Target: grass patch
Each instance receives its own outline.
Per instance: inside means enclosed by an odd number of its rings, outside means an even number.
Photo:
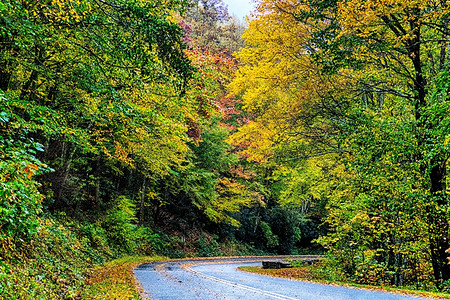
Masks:
[[[85,282],[85,286],[80,294],[81,299],[134,299],[138,300],[140,299],[138,290],[133,273],[134,268],[138,265],[143,263],[163,260],[163,257],[155,256],[129,256],[118,259],[116,259],[107,263],[103,266],[99,266],[92,269],[89,276]]]
[[[328,279],[326,273],[319,263],[319,264],[308,265],[304,266],[285,269],[264,269],[261,267],[238,267],[241,271],[259,274],[268,276],[284,278],[295,280],[299,280],[308,281],[325,284],[338,285],[349,287],[369,289],[372,290],[386,291],[399,294],[418,296],[443,299],[450,299],[450,294],[446,293],[431,292],[408,289],[401,289],[396,287],[382,286],[376,286],[357,284],[351,282],[333,281]]]

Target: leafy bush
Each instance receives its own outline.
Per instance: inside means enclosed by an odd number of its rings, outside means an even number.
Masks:
[[[133,233],[136,228],[135,206],[131,199],[124,196],[119,196],[113,203],[110,209],[108,209],[104,217],[100,221],[101,227],[105,230],[108,240],[116,247],[119,252],[129,252],[133,250]]]
[[[39,225],[35,236],[31,237],[26,247],[17,248],[13,243],[9,244],[10,249],[14,249],[14,253],[7,256],[1,251],[5,248],[0,247],[0,299],[71,299],[76,297],[78,288],[83,284],[85,270],[90,266],[90,257],[83,251],[83,247],[77,239],[75,234],[60,224],[51,219],[44,219],[38,221]]]
[[[203,257],[210,257],[219,256],[223,255],[220,249],[220,247],[218,241],[217,242],[218,237],[214,235],[213,236],[207,235],[203,232],[202,234],[196,243],[198,256]]]
[[[134,230],[133,235],[133,241],[134,247],[133,245],[134,252],[141,254],[145,254],[150,255],[159,253],[163,253],[166,248],[166,244],[159,234],[154,232],[151,228],[147,227],[139,227]]]
[[[42,150],[41,145],[19,135],[15,138],[5,138],[0,135],[0,241],[9,237],[22,240],[28,240],[31,236],[37,232],[38,224],[38,216],[41,211],[41,204],[43,196],[38,189],[40,185],[33,177],[40,174],[50,169],[38,160],[35,155],[38,151]],[[2,134],[2,127],[7,126],[9,119],[6,113],[0,111],[0,134]]]
[[[261,221],[259,225],[262,231],[264,237],[266,241],[266,244],[267,248],[272,249],[278,246],[279,246],[279,241],[278,236],[273,233],[271,228],[269,224],[267,222]]]
[[[109,258],[115,256],[110,246],[105,229],[95,224],[89,223],[80,224],[77,228],[78,236],[80,242],[83,246],[84,251],[87,253],[92,260],[93,263],[100,264],[104,263],[105,258]]]

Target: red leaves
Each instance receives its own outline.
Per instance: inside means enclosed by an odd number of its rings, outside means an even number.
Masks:
[[[187,134],[190,138],[192,138],[195,144],[198,145],[198,144],[201,139],[201,130],[199,126],[194,120],[190,119],[188,119],[187,122],[188,129]]]

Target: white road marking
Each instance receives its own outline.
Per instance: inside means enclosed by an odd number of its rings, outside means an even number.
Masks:
[[[205,278],[218,282],[235,287],[261,294],[271,297],[275,299],[284,300],[299,300],[298,298],[294,298],[287,296],[271,292],[256,288],[244,285],[230,281],[219,278],[202,273],[194,270],[189,266],[184,266],[184,269],[192,273]]]

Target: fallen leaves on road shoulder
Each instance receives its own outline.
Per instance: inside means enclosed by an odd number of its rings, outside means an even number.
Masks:
[[[136,283],[133,272],[134,268],[140,264],[160,260],[164,258],[158,257],[141,257],[130,256],[128,257],[120,258],[107,263],[103,266],[99,266],[92,269],[90,275],[85,282],[85,287],[81,294],[82,299],[140,299],[139,294],[139,289]]]

